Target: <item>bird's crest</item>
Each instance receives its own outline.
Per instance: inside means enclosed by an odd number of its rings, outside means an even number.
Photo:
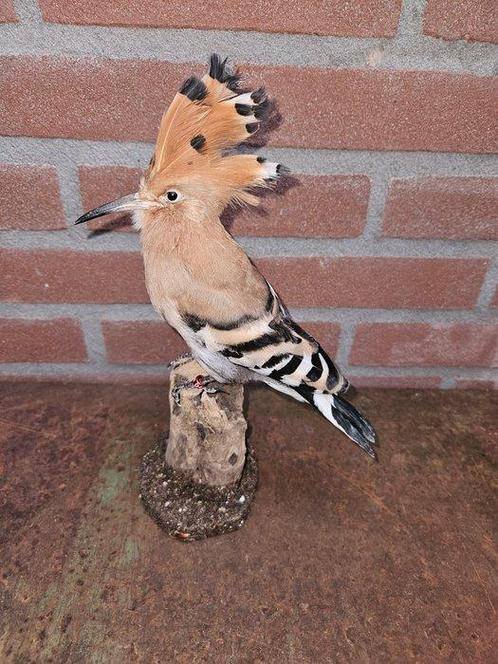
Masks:
[[[230,71],[225,60],[221,60],[218,55],[211,55],[209,71],[203,78],[191,77],[185,81],[162,118],[154,153],[145,176],[145,185],[156,195],[163,193],[163,183],[174,177],[200,177],[218,187],[221,199],[256,204],[259,200],[247,191],[254,186],[264,186],[284,172],[284,168],[254,155],[226,155],[226,150],[244,141],[258,129],[260,121],[268,107],[268,102],[263,89],[243,93],[239,89],[239,75]]]

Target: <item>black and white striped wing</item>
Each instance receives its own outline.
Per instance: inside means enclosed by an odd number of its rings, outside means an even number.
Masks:
[[[287,312],[279,306],[272,316],[265,316],[260,319],[245,321],[232,330],[221,330],[211,326],[203,333],[203,341],[209,350],[216,352],[234,364],[254,372],[263,379],[268,378],[296,388],[307,385],[310,389],[333,393],[340,390],[345,382],[337,368],[315,339],[288,317]]]
[[[277,321],[270,322],[268,326],[270,331],[266,331],[260,336],[249,340],[242,346],[228,347],[221,352],[234,362],[252,370],[261,375],[294,387],[305,385],[317,390],[333,392],[341,388],[341,376],[337,368],[315,339],[288,317]]]
[[[341,391],[347,386],[347,382],[332,361],[315,340],[289,318],[273,319],[268,323],[260,322],[259,334],[255,334],[257,326],[252,335],[237,343],[227,345],[218,352],[233,363],[250,370],[259,375],[263,381],[275,389],[313,406],[325,417],[371,456],[375,458],[375,432],[370,424],[353,406],[340,396]]]
[[[206,364],[220,373],[227,375],[222,369],[223,364],[244,369],[255,375],[272,387],[314,407],[326,418],[371,456],[375,458],[375,432],[366,419],[350,404],[339,395],[347,385],[347,381],[316,340],[293,321],[276,298],[274,305],[262,318],[254,319],[248,316],[229,324],[220,325],[206,321],[197,321],[196,335],[201,346],[210,355]]]

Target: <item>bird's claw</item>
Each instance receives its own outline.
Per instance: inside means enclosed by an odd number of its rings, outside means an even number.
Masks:
[[[208,394],[222,393],[226,394],[227,392],[224,390],[220,388],[214,387],[207,387],[209,388],[204,388],[204,391]]]
[[[199,375],[193,380],[193,386],[208,394],[213,394],[221,392],[227,393],[219,387],[212,385],[218,382],[212,377],[207,377]]]
[[[198,389],[203,389],[209,381],[202,375],[199,375],[194,378],[192,382],[192,386]]]

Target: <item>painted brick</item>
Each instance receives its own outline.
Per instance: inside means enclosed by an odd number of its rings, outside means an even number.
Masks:
[[[53,372],[49,372],[37,373],[36,366],[30,374],[9,373],[3,372],[0,375],[0,384],[5,382],[28,383],[46,383],[46,382],[67,384],[68,383],[93,384],[100,384],[145,385],[156,384],[163,385],[167,390],[168,384],[168,370],[165,368],[163,373],[159,374],[151,372],[139,373],[134,373],[131,367],[127,372],[126,370],[115,372],[95,367],[93,371],[82,373],[73,370],[69,365],[63,373],[59,368]],[[85,365],[87,369],[90,365]]]
[[[456,389],[477,390],[493,390],[497,385],[494,381],[490,380],[466,379],[458,379],[455,384]]]
[[[61,229],[66,227],[55,168],[47,166],[27,166],[0,164],[0,230],[44,230]]]
[[[368,376],[356,375],[350,372],[347,372],[348,379],[355,388],[375,387],[384,388],[402,388],[425,389],[436,389],[440,387],[441,383],[441,377],[437,376],[390,376],[381,374],[374,376]]]
[[[74,0],[62,3],[58,0],[39,0],[44,19],[51,22],[101,25],[232,30],[252,30],[266,32],[302,33],[309,34],[365,37],[372,36],[386,37],[395,35],[399,19],[401,0],[371,0],[367,3],[345,3],[340,0],[329,0],[313,3],[312,10],[307,3],[288,4],[287,0],[273,0],[270,4],[265,0],[252,0],[251,4],[243,0],[207,0],[200,11],[195,11],[192,5],[178,0],[167,3],[167,12],[163,0],[151,0],[145,3],[135,0],[114,0],[108,3],[103,3],[96,0]]]
[[[498,82],[494,77],[419,71],[377,71],[257,66],[243,67],[254,86],[263,83],[277,101],[285,122],[269,136],[271,145],[339,149],[421,150],[492,153],[498,149],[498,135],[495,130],[495,98]],[[159,62],[92,59],[5,57],[0,59],[0,97],[4,106],[0,124],[0,133],[7,135],[153,141],[162,112],[185,77],[193,72],[202,73],[206,67]]]
[[[445,366],[478,367],[498,367],[498,325],[457,324],[453,325],[433,325],[421,323],[373,323],[359,325],[354,338],[350,362],[355,365],[399,367],[422,367]]]
[[[114,364],[160,364],[169,362],[188,350],[186,344],[176,332],[163,321],[104,321],[102,325],[107,353],[108,361]],[[306,322],[301,324],[307,331],[318,339],[325,350],[333,356],[337,352],[337,348],[340,329],[338,325],[320,322]]]
[[[498,43],[498,5],[495,0],[460,0],[456,2],[452,0],[428,0],[425,11],[423,28],[425,34],[449,40],[463,39],[473,41],[481,41]]]
[[[17,19],[13,3],[13,0],[3,0],[0,4],[0,23],[4,23],[17,22]]]
[[[498,178],[460,177],[452,177],[438,178],[393,179],[390,184],[384,220],[383,231],[384,236],[407,238],[425,238],[498,240]]]
[[[275,192],[270,192],[262,198],[261,206],[257,209],[242,208],[234,215],[233,222],[228,224],[231,234],[242,236],[304,237],[329,238],[356,237],[362,233],[366,220],[370,183],[367,176],[312,176],[296,175],[291,182]]]
[[[267,258],[256,260],[257,264],[284,299],[288,306],[397,308],[402,309],[437,309],[452,308],[457,309],[473,307],[477,300],[488,262],[483,259],[447,259],[356,257],[334,258],[323,257],[319,258]]]
[[[224,216],[231,234],[243,236],[304,237],[357,237],[362,233],[366,219],[370,183],[368,177],[359,175],[343,176],[310,176],[298,175],[287,185],[272,192],[263,192],[261,207],[257,209],[241,208]],[[89,210],[104,202],[114,199],[136,190],[141,173],[139,169],[120,167],[91,167],[83,166],[79,171],[83,208]],[[130,218],[126,215],[112,215],[107,218],[95,220],[91,228],[112,228],[116,230],[130,230]],[[306,204],[303,212],[303,199]]]
[[[52,250],[13,250],[3,250],[0,254],[0,263],[3,279],[0,285],[0,301],[44,303],[66,302],[71,303],[135,303],[148,301],[148,297],[145,289],[141,256],[137,253],[119,252],[95,252]]]
[[[340,329],[340,325],[335,323],[321,322],[305,321],[303,322],[299,321],[300,326],[317,340],[326,352],[333,358],[334,358],[337,353],[339,341]]]
[[[114,364],[160,364],[169,362],[188,350],[184,341],[169,325],[161,321],[104,321],[102,325],[108,361]]]
[[[104,203],[118,198],[137,190],[139,181],[143,171],[139,169],[115,166],[111,167],[100,167],[80,166],[79,171],[80,188],[83,210],[88,211]],[[101,229],[127,231],[132,231],[130,215],[124,214],[113,214],[87,222],[87,227],[92,230]]]
[[[274,285],[289,306],[306,307],[314,306],[404,308],[470,308],[476,303],[488,263],[485,259],[357,258],[314,258],[263,258],[255,261],[265,275]],[[149,302],[144,285],[142,259],[137,252],[105,252],[24,250],[3,250],[0,256],[0,265],[5,276],[0,293],[0,301],[21,302],[75,302],[118,303]]]
[[[37,320],[0,319],[0,362],[4,363],[23,362],[78,362],[85,361],[87,356],[82,331],[78,322],[70,319]]]

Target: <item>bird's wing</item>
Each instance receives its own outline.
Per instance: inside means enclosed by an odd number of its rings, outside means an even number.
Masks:
[[[195,320],[193,325],[200,344],[210,352],[220,355],[239,367],[243,367],[260,375],[262,379],[268,378],[296,388],[298,393],[301,386],[334,394],[344,386],[345,381],[338,369],[316,340],[291,319],[286,309],[269,284],[269,297],[264,314],[258,317],[246,316],[230,323],[218,324],[214,321]]]
[[[353,406],[340,396],[349,383],[315,339],[293,321],[271,286],[269,285],[271,306],[268,307],[267,315],[251,320],[242,321],[230,330],[216,330],[207,326],[204,338],[207,348],[220,354],[236,365],[247,369],[261,376],[261,380],[272,387],[314,407],[327,419],[372,457],[376,458],[375,452],[376,434],[370,423]]]
[[[215,365],[217,357],[250,371],[276,390],[283,392],[302,402],[307,402],[375,459],[375,431],[368,421],[349,403],[339,395],[347,386],[347,381],[317,341],[292,320],[270,286],[270,303],[266,313],[256,319],[246,316],[230,324],[221,326],[205,320],[194,320],[200,345],[208,351]]]

